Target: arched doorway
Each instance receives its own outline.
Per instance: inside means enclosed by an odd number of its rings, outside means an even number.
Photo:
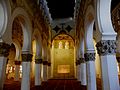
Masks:
[[[58,35],[53,39],[52,44],[52,48],[51,52],[52,56],[51,54],[52,66],[52,74],[53,78],[65,79],[68,78],[66,79],[70,78],[74,78],[75,76],[75,56],[74,45],[74,41],[69,35],[63,34],[59,34],[61,35]]]

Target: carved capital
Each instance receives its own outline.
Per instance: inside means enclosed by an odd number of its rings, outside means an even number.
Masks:
[[[4,56],[7,57],[9,55],[10,45],[2,42],[0,42],[0,56]]]
[[[51,66],[51,62],[48,62],[48,66]]]
[[[116,58],[118,62],[119,64],[120,62],[120,57],[116,57]]]
[[[21,61],[15,61],[15,65],[21,65]]]
[[[85,60],[86,61],[95,61],[95,53],[86,53],[84,54]]]
[[[40,64],[44,61],[41,59],[35,59],[35,63],[38,64]]]
[[[43,65],[48,65],[48,61],[43,61]]]
[[[34,55],[30,54],[22,54],[22,61],[25,62],[31,62],[32,60],[32,56]]]
[[[85,63],[85,58],[79,58],[79,59],[81,63]]]
[[[98,54],[103,56],[106,55],[115,54],[116,52],[116,41],[114,40],[103,40],[99,42],[96,44]]]
[[[80,65],[81,63],[81,61],[80,60],[76,60],[76,65]]]

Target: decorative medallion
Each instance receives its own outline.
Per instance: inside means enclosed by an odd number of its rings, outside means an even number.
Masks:
[[[104,56],[104,55],[115,54],[116,52],[116,41],[114,40],[103,40],[101,41],[96,44],[97,49],[98,53],[98,54]]]

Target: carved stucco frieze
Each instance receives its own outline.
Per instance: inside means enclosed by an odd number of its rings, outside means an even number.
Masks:
[[[9,55],[10,45],[2,42],[0,42],[0,56],[4,56],[7,57]]]
[[[95,61],[95,53],[86,53],[84,54],[85,60],[86,61]]]
[[[96,44],[98,54],[103,56],[106,55],[115,54],[116,52],[116,41],[114,40],[103,40],[99,42]]]
[[[25,62],[31,62],[32,60],[32,56],[34,55],[30,54],[22,54],[22,61]]]

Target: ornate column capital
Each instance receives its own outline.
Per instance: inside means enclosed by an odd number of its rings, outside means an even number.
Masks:
[[[120,57],[116,57],[116,58],[118,62],[119,64],[120,62]]]
[[[51,66],[51,62],[48,62],[48,66]]]
[[[32,56],[34,55],[30,54],[22,54],[22,61],[25,62],[31,62],[32,60]]]
[[[38,64],[40,64],[44,61],[41,59],[35,59],[35,63]]]
[[[79,58],[79,59],[81,63],[85,63],[85,58]]]
[[[2,42],[0,42],[0,56],[4,56],[7,57],[9,55],[10,45]]]
[[[96,45],[98,54],[103,56],[106,55],[115,54],[116,52],[116,41],[114,40],[101,40],[103,41],[99,41]]]
[[[81,64],[80,60],[76,60],[76,66]]]
[[[86,63],[88,61],[95,61],[95,53],[85,53],[84,55]]]
[[[48,61],[43,61],[43,65],[48,65]]]
[[[21,65],[21,61],[15,61],[15,65]]]

